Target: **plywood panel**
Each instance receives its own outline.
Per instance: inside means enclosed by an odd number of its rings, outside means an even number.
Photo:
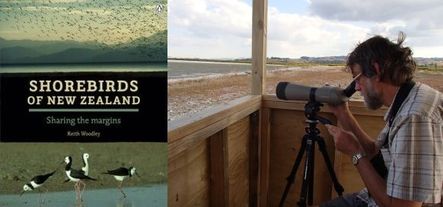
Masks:
[[[306,119],[303,111],[295,111],[274,109],[271,114],[271,127],[270,172],[269,195],[269,206],[278,206],[282,194],[287,183],[286,179],[289,175],[298,153],[300,149],[302,138],[305,134]],[[321,154],[318,149],[318,145],[316,145],[315,156],[314,191],[314,204],[318,204],[325,200],[329,200],[332,184],[326,165]],[[292,186],[285,203],[285,206],[297,206],[301,189],[304,159],[303,159],[296,173],[296,181]],[[321,132],[320,136],[324,138],[329,156],[333,161],[334,155],[334,147],[332,138],[327,133],[326,128],[322,125],[318,123],[317,127]],[[329,114],[322,114],[318,114],[333,121],[335,119]]]
[[[208,139],[206,139],[189,148],[173,158],[170,157],[168,162],[168,206],[173,207],[186,207],[209,206],[209,162]]]
[[[230,126],[226,129],[228,142],[227,146],[228,154],[228,158],[229,190],[229,206],[249,206],[249,151],[250,129],[250,125],[249,116],[236,123]]]

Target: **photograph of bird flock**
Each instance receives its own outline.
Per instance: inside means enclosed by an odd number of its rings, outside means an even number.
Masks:
[[[0,77],[4,74],[36,74],[89,72],[93,75],[106,71],[122,77],[128,72],[166,72],[167,52],[167,0],[0,0]],[[31,206],[59,207],[64,206],[124,206],[128,207],[147,206],[167,206],[167,142],[64,142],[62,138],[57,142],[16,142],[12,141],[2,142],[0,129],[0,207]]]
[[[0,63],[3,67],[15,65],[58,64],[95,64],[126,63],[163,63],[167,61],[167,0],[19,0],[0,0]]]

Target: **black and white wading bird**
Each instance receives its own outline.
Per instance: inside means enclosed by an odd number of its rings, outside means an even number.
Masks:
[[[118,186],[118,187],[124,198],[126,198],[126,195],[122,189],[122,186],[123,180],[129,177],[132,177],[135,173],[135,175],[139,176],[136,172],[136,168],[132,167],[127,168],[121,167],[113,170],[109,170],[102,174],[106,174],[114,176],[115,179],[120,182]]]
[[[42,186],[45,181],[49,179],[48,178],[52,176],[56,171],[52,171],[54,172],[46,173],[48,174],[38,175],[33,177],[30,182],[26,183],[23,187],[23,191],[20,194],[20,196],[22,196],[24,192],[28,191],[32,191]]]
[[[21,197],[25,191],[32,191],[36,189],[41,187],[48,179],[50,177],[57,171],[55,169],[54,171],[46,174],[34,176],[31,180],[31,181],[27,183],[23,186],[23,190],[20,194]],[[40,204],[44,203],[43,202],[43,201],[40,189],[39,188],[40,198]]]
[[[86,187],[86,182],[85,184],[84,180],[97,180],[94,178],[90,178],[92,177],[87,176],[83,170],[77,170],[72,168],[72,157],[70,156],[66,156],[64,160],[66,164],[65,168],[65,172],[69,180],[70,181],[75,182],[74,188],[76,192],[76,196],[77,200],[82,200],[82,194],[84,191]],[[83,188],[81,187],[83,184]]]
[[[83,173],[84,171],[84,175],[88,176],[89,172],[89,164],[88,160],[89,158],[89,154],[87,153],[83,153],[82,158],[84,166],[82,168]]]

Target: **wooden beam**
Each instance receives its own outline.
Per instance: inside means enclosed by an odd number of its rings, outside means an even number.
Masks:
[[[266,69],[266,55],[267,45],[266,47],[267,39],[267,14],[268,0],[253,0],[252,35],[252,95],[260,95],[264,94],[265,87]]]
[[[267,207],[269,202],[268,200],[269,194],[269,184],[270,150],[270,127],[271,111],[268,107],[261,110],[261,118],[260,131],[259,154],[259,187],[258,192],[259,206],[263,207]]]
[[[280,109],[295,110],[300,111],[304,111],[304,107],[307,101],[291,101],[278,99],[275,95],[262,95],[263,99],[262,106],[263,108]],[[382,116],[383,117],[386,112],[388,108],[386,107],[382,107],[376,110],[371,110],[366,107],[363,101],[359,100],[353,100],[348,102],[351,111],[354,115],[358,115],[378,117]],[[325,103],[320,112],[331,112]]]
[[[249,115],[255,111],[258,110],[261,104],[261,96],[245,96],[234,100],[227,103],[223,103],[191,115],[193,116],[188,117],[178,120],[168,122],[168,143],[172,143],[189,135],[194,134],[211,125],[218,122],[225,120],[229,120],[228,124],[235,122]],[[224,125],[215,132],[217,132],[225,128],[230,125]],[[239,118],[234,121],[234,117]],[[206,137],[207,139],[211,134]]]
[[[250,142],[249,140],[250,145],[249,158],[250,156],[249,163],[249,206],[254,207],[258,207],[258,190],[259,156],[259,140],[260,128],[259,123],[260,117],[259,110],[250,115]]]
[[[210,153],[210,206],[219,207],[229,207],[229,189],[228,168],[228,164],[227,143],[226,128],[210,138],[210,145],[209,149]]]
[[[197,118],[191,118],[191,120],[196,120],[186,125],[178,124],[173,129],[169,129],[168,136],[168,155],[169,159],[173,159],[187,149],[204,140],[234,123],[248,116],[259,109],[261,104],[261,96],[251,96],[250,98],[246,97],[233,101],[233,104],[228,104],[214,111],[211,110],[203,115],[196,114]]]

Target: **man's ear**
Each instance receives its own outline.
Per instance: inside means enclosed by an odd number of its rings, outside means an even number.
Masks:
[[[372,64],[376,74],[376,79],[377,81],[381,81],[381,69],[378,63],[377,62],[373,62],[373,64]]]

